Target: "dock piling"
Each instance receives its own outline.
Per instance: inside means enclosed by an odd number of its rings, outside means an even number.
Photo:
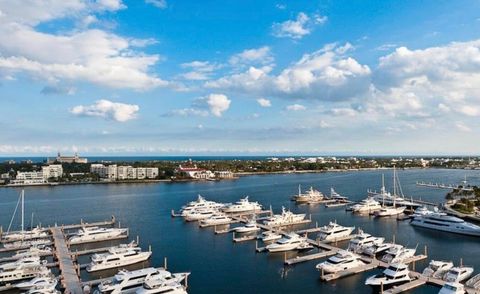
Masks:
[[[425,245],[424,248],[424,255],[427,256],[428,256],[427,251],[427,245]]]
[[[167,257],[164,257],[164,269],[167,270],[167,264],[168,266],[167,261]]]
[[[137,235],[136,240],[137,245],[139,245],[139,235]]]

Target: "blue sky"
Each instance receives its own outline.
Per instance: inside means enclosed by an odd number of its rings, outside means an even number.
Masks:
[[[165,155],[174,154],[478,154],[480,103],[480,2],[474,1],[265,1],[86,0],[13,1],[0,1],[0,155],[51,155],[58,151],[90,155],[113,154]]]

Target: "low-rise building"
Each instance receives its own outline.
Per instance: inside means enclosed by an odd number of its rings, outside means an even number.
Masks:
[[[194,167],[182,167],[181,165],[175,170],[175,174],[179,177],[181,178],[200,179],[208,179],[215,178],[215,174],[209,170],[203,169],[204,168],[199,168],[195,165]]]
[[[214,173],[216,177],[217,178],[221,179],[225,179],[234,178],[234,176],[233,172],[229,171],[215,171]]]
[[[159,169],[157,168],[151,167],[147,167],[145,171],[146,175],[146,178],[150,179],[154,179],[158,177],[159,175]]]
[[[16,178],[10,182],[12,183],[10,184],[19,185],[27,185],[42,184],[47,183],[47,181],[44,177],[44,175],[43,171],[35,171],[31,172],[17,172]]]
[[[43,176],[45,179],[54,178],[59,178],[63,176],[63,168],[61,164],[56,164],[54,165],[42,166],[42,170]]]
[[[124,166],[110,165],[106,166],[102,164],[92,164],[90,168],[90,172],[97,174],[102,178],[116,179],[120,180],[135,179],[154,179],[158,177],[159,173],[159,169],[151,167],[140,167],[136,168],[131,166]]]

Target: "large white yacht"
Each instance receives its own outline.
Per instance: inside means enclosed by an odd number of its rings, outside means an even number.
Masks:
[[[452,268],[453,268],[453,263],[450,261],[445,261],[431,260],[428,266],[428,267],[423,270],[422,275],[426,277],[431,277],[435,278],[442,279],[447,272]]]
[[[295,195],[291,198],[295,201],[300,204],[303,203],[317,203],[323,200],[325,196],[321,192],[317,190],[312,187],[304,193],[301,192],[301,188],[299,184],[299,186],[298,195]]]
[[[92,255],[91,259],[91,263],[86,267],[87,272],[91,272],[114,268],[120,267],[137,263],[145,261],[149,259],[152,253],[149,251],[143,252],[139,246],[138,248],[134,242],[127,244],[122,244],[115,247],[111,247],[107,253],[100,254],[96,254]]]
[[[153,294],[157,293],[182,294],[187,294],[185,287],[181,284],[187,277],[191,273],[175,273],[170,276],[164,277],[159,277],[147,280],[143,283],[142,287],[136,290],[136,294]]]
[[[61,292],[55,289],[56,286],[51,285],[47,285],[42,287],[37,287],[29,289],[29,290],[23,293],[27,294],[61,294]]]
[[[373,244],[369,246],[363,248],[361,253],[372,257],[375,256],[376,256],[385,252],[394,246],[396,244],[392,243],[385,242],[383,243],[377,244]]]
[[[48,246],[42,245],[36,245],[38,246],[34,246],[27,248],[29,249],[24,249],[16,251],[14,255],[11,257],[14,259],[18,259],[31,256],[40,256],[51,255],[52,253],[52,248]]]
[[[40,276],[32,279],[28,281],[22,282],[15,285],[15,288],[17,288],[23,291],[34,288],[42,288],[51,287],[55,288],[58,282],[54,277],[50,276]]]
[[[119,271],[112,280],[108,280],[101,283],[98,287],[99,293],[118,294],[122,294],[135,293],[138,289],[142,288],[143,283],[151,279],[163,278],[167,278],[172,276],[172,274],[166,270],[153,268],[152,267],[133,271],[123,270]]]
[[[457,266],[459,267],[454,267],[449,270],[444,276],[444,280],[448,282],[461,282],[466,280],[472,276],[474,269],[473,267],[461,266]]]
[[[394,205],[394,203],[399,206],[414,207],[418,207],[421,205],[411,201],[407,200],[403,194],[402,188],[400,182],[400,181],[394,165],[393,172],[393,194],[392,194],[386,190],[384,182],[384,175],[382,175],[382,186],[380,192],[375,192],[369,191],[368,194],[376,200],[380,202],[384,203],[384,205]],[[399,195],[397,194],[397,190],[401,194]]]
[[[355,228],[356,227],[345,227],[340,225],[335,222],[331,222],[326,226],[321,227],[319,231],[318,238],[322,241],[334,241],[340,238],[343,238],[348,236],[352,233]]]
[[[228,205],[222,209],[224,212],[229,213],[239,213],[253,211],[260,211],[262,210],[262,206],[257,202],[251,202],[248,200],[248,196],[244,197],[246,198],[241,199],[235,203],[230,205]]]
[[[221,212],[213,214],[210,217],[202,220],[200,220],[200,225],[204,226],[217,225],[221,225],[228,224],[233,220],[224,213],[219,213]]]
[[[368,198],[364,199],[360,202],[351,206],[351,210],[355,213],[371,213],[373,212],[382,209],[381,204],[372,197],[366,197]]]
[[[317,264],[316,268],[321,271],[323,270],[326,273],[335,273],[340,271],[349,269],[361,266],[365,264],[362,260],[360,256],[354,253],[344,250],[340,250],[337,254],[329,258],[325,261],[321,263]]]
[[[397,244],[396,244],[387,250],[385,255],[382,257],[382,261],[386,262],[387,263],[399,263],[407,261],[405,260],[414,256],[416,251],[416,248],[405,248],[404,246]]]
[[[357,235],[354,239],[350,240],[348,247],[348,250],[351,251],[358,253],[362,251],[365,248],[374,245],[382,244],[383,243],[385,239],[381,237],[375,237],[367,233],[363,232],[363,230],[359,229]]]
[[[258,226],[255,218],[254,218],[249,221],[243,226],[240,226],[233,229],[231,230],[239,233],[245,233],[256,232],[262,229]]]
[[[446,282],[448,283],[445,283],[438,293],[439,294],[462,294],[466,293],[465,290],[464,285],[460,283],[450,282]]]
[[[284,206],[283,208],[282,206],[282,214],[278,215],[275,215],[269,218],[264,221],[264,224],[270,226],[286,226],[296,224],[304,220],[306,215],[304,214],[295,214],[290,211],[285,210]]]
[[[400,284],[406,283],[411,281],[409,274],[408,266],[404,264],[392,264],[381,273],[370,277],[366,280],[365,284],[368,285],[377,290],[383,285],[384,289],[387,289]]]
[[[380,217],[395,216],[401,214],[405,211],[406,207],[405,206],[401,206],[397,207],[394,200],[394,202],[392,206],[386,206],[388,205],[382,206],[382,208],[381,209],[374,212],[374,214],[376,217]]]
[[[33,278],[39,275],[47,275],[51,272],[46,268],[46,261],[42,261],[37,257],[26,257],[11,263],[7,263],[0,266],[0,283],[5,283]]]
[[[28,239],[41,238],[45,238],[49,236],[47,231],[44,230],[39,227],[32,228],[34,229],[16,232],[6,233],[2,236],[2,242],[10,242],[23,240]]]
[[[184,218],[187,222],[198,221],[206,219],[219,212],[218,209],[214,208],[205,208],[201,209],[193,210],[184,215]]]
[[[313,248],[313,246],[308,243],[306,239],[307,238],[302,237],[295,233],[289,233],[279,240],[272,244],[266,246],[266,249],[270,252],[280,252],[294,250],[304,250]]]
[[[225,204],[219,203],[212,201],[205,200],[201,195],[198,195],[198,197],[196,201],[192,201],[187,204],[187,205],[183,206],[181,210],[180,209],[181,215],[181,216],[185,216],[190,213],[196,210],[209,209],[219,209],[225,206]]]
[[[31,239],[27,240],[23,240],[5,243],[3,244],[4,248],[10,249],[19,248],[25,248],[29,247],[40,246],[48,245],[52,242],[51,241],[50,239]]]
[[[454,233],[460,234],[480,237],[480,226],[467,222],[459,218],[452,216],[437,211],[429,213],[426,213],[422,215],[417,215],[412,219],[411,224],[412,225],[425,228]]]
[[[272,231],[263,231],[258,237],[257,235],[257,239],[259,239],[263,241],[265,243],[272,242],[278,240],[282,238],[282,235],[278,233],[276,233]]]
[[[84,227],[77,232],[74,236],[70,237],[69,242],[71,244],[77,244],[107,240],[111,238],[120,236],[126,234],[129,230],[125,228],[112,228],[90,227]]]

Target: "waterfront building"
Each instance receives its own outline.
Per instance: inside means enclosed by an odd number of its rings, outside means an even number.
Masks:
[[[129,166],[118,166],[117,169],[117,179],[120,180],[125,180],[127,179],[128,171]]]
[[[127,169],[127,179],[136,179],[137,177],[137,169],[131,166],[128,166]]]
[[[44,179],[44,175],[43,171],[33,171],[31,172],[18,172],[15,179],[11,181],[11,184],[18,185],[26,185],[43,184],[47,182],[45,178]]]
[[[234,178],[234,176],[233,172],[229,171],[215,171],[215,176],[220,179],[225,179]]]
[[[181,178],[200,179],[208,179],[215,178],[215,174],[209,170],[204,169],[202,168],[198,168],[195,164],[194,167],[182,167],[180,164],[179,167],[175,170],[175,174],[179,177]]]
[[[137,167],[139,168],[136,168],[136,178],[139,179],[145,179],[146,177],[146,168],[141,167]]]
[[[63,168],[61,164],[56,164],[54,165],[42,166],[42,171],[44,179],[55,178],[59,178],[63,176]]]
[[[149,179],[153,179],[158,177],[159,175],[159,169],[157,168],[149,167],[147,168],[146,169],[146,177]]]
[[[141,179],[153,179],[158,177],[159,173],[159,169],[151,167],[141,167],[135,168],[131,166],[124,166],[110,165],[106,166],[102,164],[92,164],[90,167],[90,172],[98,175],[102,178],[107,178],[112,180]]]
[[[74,154],[74,156],[62,156],[58,151],[57,157],[53,159],[47,158],[47,163],[71,163],[87,163],[88,161],[88,159],[79,157],[77,153]]]

